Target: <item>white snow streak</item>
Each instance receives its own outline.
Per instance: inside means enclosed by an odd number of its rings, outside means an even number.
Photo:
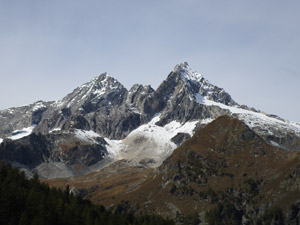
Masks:
[[[36,125],[32,125],[31,127],[24,128],[20,130],[16,130],[12,132],[12,136],[7,138],[10,138],[8,139],[15,140],[20,139],[26,136],[29,136],[32,132]]]
[[[244,121],[248,126],[252,128],[258,126],[270,126],[270,125],[274,126],[278,126],[285,129],[290,129],[298,133],[300,132],[300,125],[294,122],[287,121],[283,121],[275,118],[270,117],[260,112],[255,112],[239,108],[238,106],[228,106],[224,104],[216,102],[209,100],[205,97],[202,97],[199,93],[194,96],[196,100],[199,104],[203,104],[209,106],[217,106],[223,109],[227,109],[228,110],[233,114],[237,114],[239,118],[240,119]]]
[[[52,128],[54,129],[50,130],[49,134],[50,133],[57,131],[60,131],[62,129],[58,127],[59,128]]]
[[[279,144],[271,140],[270,142],[273,146],[277,147],[281,147]]]

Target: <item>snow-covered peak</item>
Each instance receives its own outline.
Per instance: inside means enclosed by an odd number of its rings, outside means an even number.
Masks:
[[[56,106],[61,107],[71,107],[80,108],[84,103],[88,102],[95,105],[100,101],[98,100],[105,98],[109,93],[114,92],[121,92],[122,89],[125,89],[124,86],[109,74],[108,73],[104,73],[100,75],[95,77],[89,82],[85,83],[68,95],[63,99],[56,102]]]
[[[207,80],[199,73],[196,71],[192,70],[187,62],[185,62],[175,66],[173,73],[178,79],[179,76],[179,80],[182,80],[178,84],[180,88],[180,94],[181,92],[182,85],[183,83],[185,87],[187,91],[187,92],[190,96],[190,99],[194,99],[197,100],[198,95],[205,97],[210,100],[228,105],[238,105],[231,97],[223,88],[220,88],[212,84]],[[172,75],[171,78],[172,80]]]
[[[199,83],[203,81],[204,80],[203,76],[199,73],[191,69],[188,63],[186,62],[179,64],[175,66],[174,71],[174,72],[179,73],[182,80],[187,81],[199,82]]]
[[[96,77],[90,82],[83,85],[79,90],[84,92],[83,98],[88,98],[92,103],[96,101],[103,96],[108,94],[112,92],[120,92],[120,90],[125,89],[125,87],[108,73],[104,73]]]
[[[81,91],[83,89],[89,88],[90,89],[95,89],[97,93],[98,91],[99,93],[99,89],[114,89],[121,86],[123,87],[118,81],[109,74],[106,72],[102,74],[93,78],[90,82],[84,84],[80,87]]]

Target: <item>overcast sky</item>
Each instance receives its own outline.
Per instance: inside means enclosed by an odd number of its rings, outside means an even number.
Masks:
[[[225,0],[147,0],[53,0],[49,1],[33,0],[0,0],[0,109],[32,103],[38,100],[58,100],[77,87],[104,72],[108,72],[128,88],[135,83],[150,84],[155,88],[164,80],[176,64],[185,61],[213,84],[224,88],[238,102],[300,123],[300,25],[300,1],[296,0]]]

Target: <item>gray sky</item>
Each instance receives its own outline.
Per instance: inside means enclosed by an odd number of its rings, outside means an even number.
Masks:
[[[187,61],[193,69],[203,74],[206,79],[229,92],[235,101],[300,123],[300,62],[300,1],[296,0],[225,0],[149,0],[53,0],[49,1],[33,0],[0,0],[0,109],[32,103],[38,100],[58,100],[77,87],[104,72],[109,72],[129,89],[134,83],[150,84],[155,88],[164,80],[177,63]]]

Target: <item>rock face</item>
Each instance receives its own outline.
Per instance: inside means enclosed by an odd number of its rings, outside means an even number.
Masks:
[[[133,130],[142,124],[147,122],[157,113],[162,109],[162,104],[160,98],[154,90],[150,86],[138,85],[134,85],[129,91],[121,84],[111,76],[105,73],[76,89],[61,100],[52,104],[52,112],[47,114],[35,129],[35,132],[40,132],[46,134],[53,129],[60,128],[67,130],[72,125],[86,129],[90,129],[105,137],[112,139],[122,139],[128,135]]]
[[[62,128],[66,130],[72,126],[82,127],[85,129],[90,129],[106,137],[117,139],[124,137],[129,132],[140,125],[140,117],[134,108],[130,108],[126,103],[128,92],[121,84],[109,75],[106,73],[95,78],[90,82],[85,84],[78,88],[61,100],[52,105],[55,109],[55,113],[43,119],[40,126],[36,126],[36,132],[48,133],[51,129]]]
[[[162,98],[164,103],[164,109],[162,112],[161,118],[158,124],[160,125],[164,125],[174,120],[184,123],[191,120],[195,120],[211,118],[216,118],[222,115],[228,114],[228,112],[218,107],[199,104],[197,101],[199,97],[207,97],[208,99],[228,105],[237,105],[226,92],[222,89],[209,83],[208,81],[204,79],[202,75],[190,69],[187,63],[183,63],[176,66],[173,72],[171,72],[166,80],[158,87],[157,92]]]
[[[17,163],[31,169],[33,169],[42,163],[46,162],[62,162],[68,165],[74,165],[89,166],[96,163],[104,158],[107,153],[105,140],[101,137],[96,135],[92,136],[80,130],[73,130],[70,132],[54,132],[47,135],[33,133],[23,138],[14,141],[6,139],[0,144],[0,158],[8,161]]]
[[[229,115],[243,121],[257,134],[267,142],[280,147],[288,151],[300,151],[300,125],[286,121],[276,116],[268,115],[247,106],[239,106],[225,90],[211,84],[199,73],[191,69],[187,63],[180,63],[175,68],[156,90],[150,86],[135,84],[129,91],[109,74],[105,73],[98,76],[79,87],[62,99],[55,102],[46,102],[40,101],[30,105],[0,111],[0,142],[5,139],[0,147],[1,155],[0,159],[12,161],[32,167],[42,162],[62,162],[69,165],[78,164],[89,166],[101,161],[106,154],[109,159],[122,159],[154,162],[153,166],[158,166],[174,149],[188,138],[196,131],[220,116]],[[83,143],[77,140],[79,132],[90,141]],[[28,140],[39,137],[38,145]],[[12,148],[28,150],[23,152],[11,150]],[[26,155],[26,156],[14,156],[15,154]]]
[[[190,138],[192,137],[188,134],[186,133],[178,133],[170,140],[173,142],[177,145],[179,146],[181,144],[185,141],[189,139]]]
[[[0,137],[6,137],[10,136],[13,131],[22,129],[27,127],[31,127],[32,125],[36,125],[40,123],[42,119],[45,112],[51,108],[51,104],[53,104],[53,102],[49,102],[39,101],[27,106],[16,107],[0,111]]]
[[[32,134],[32,135],[26,137],[20,140],[14,140],[16,141],[9,140],[5,140],[0,146],[0,158],[3,159],[25,165],[30,168],[33,168],[41,163],[46,159],[50,157],[50,152],[48,148],[49,142],[43,135]]]

